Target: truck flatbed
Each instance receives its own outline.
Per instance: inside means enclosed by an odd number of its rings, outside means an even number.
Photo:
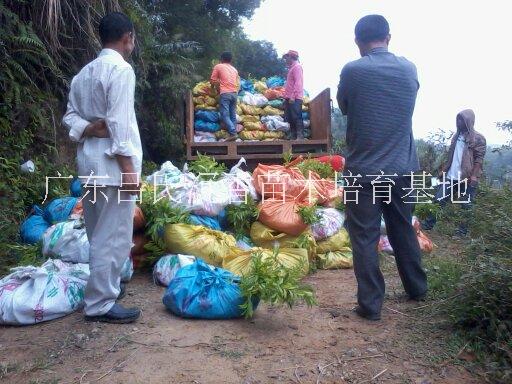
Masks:
[[[304,155],[321,156],[329,153],[331,148],[331,106],[330,89],[327,88],[310,101],[309,108],[311,123],[311,139],[297,140],[248,141],[224,142],[194,142],[194,108],[191,91],[186,95],[186,110],[185,140],[187,160],[195,160],[199,154],[208,155],[228,163],[239,159],[243,157],[251,163],[255,162],[270,163],[283,158],[283,154],[290,151],[295,156]]]

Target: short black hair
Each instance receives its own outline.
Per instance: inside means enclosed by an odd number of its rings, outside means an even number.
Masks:
[[[355,36],[358,41],[362,43],[368,43],[378,41],[382,41],[388,36],[390,31],[388,22],[383,16],[374,14],[375,15],[368,15],[361,18],[357,23],[355,27]]]
[[[130,19],[124,14],[120,12],[113,12],[105,15],[101,20],[99,26],[99,32],[100,38],[102,45],[113,43],[118,41],[122,38],[125,33],[134,31],[134,26]]]
[[[232,59],[232,53],[227,51],[225,52],[223,52],[220,57],[222,63],[223,62],[231,63]]]

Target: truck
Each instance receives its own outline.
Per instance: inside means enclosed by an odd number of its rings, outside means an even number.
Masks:
[[[282,159],[284,153],[292,153],[294,157],[301,155],[311,155],[315,157],[328,154],[331,149],[331,100],[330,89],[326,88],[310,101],[309,107],[311,126],[311,138],[302,140],[247,141],[215,142],[194,142],[194,108],[192,92],[188,92],[185,97],[185,118],[184,137],[187,161],[198,159],[198,154],[211,156],[226,163],[236,162],[243,157],[251,164],[260,163],[275,163]]]

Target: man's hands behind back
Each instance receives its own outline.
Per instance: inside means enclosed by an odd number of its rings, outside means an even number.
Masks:
[[[85,129],[83,135],[86,137],[109,138],[110,137],[108,129],[106,123],[104,119],[99,119],[94,122],[89,124]]]

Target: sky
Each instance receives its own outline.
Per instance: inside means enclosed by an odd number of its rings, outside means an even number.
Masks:
[[[331,87],[331,96],[336,106],[335,95],[341,69],[346,62],[359,58],[359,52],[354,42],[354,26],[358,19],[365,15],[375,13],[384,15],[390,24],[391,38],[389,50],[397,55],[406,57],[417,65],[420,86],[413,121],[414,136],[418,138],[427,138],[431,132],[441,129],[448,131],[455,130],[456,113],[470,107],[476,114],[475,128],[486,136],[488,144],[500,144],[512,138],[494,126],[497,121],[512,120],[512,60],[510,16],[512,9],[512,2],[493,0],[484,1],[434,0],[425,1],[413,0],[360,0],[354,1],[330,0],[264,0],[251,19],[244,21],[244,30],[251,39],[272,41],[280,55],[291,49],[298,51],[304,70],[305,89],[313,96],[327,87]]]

